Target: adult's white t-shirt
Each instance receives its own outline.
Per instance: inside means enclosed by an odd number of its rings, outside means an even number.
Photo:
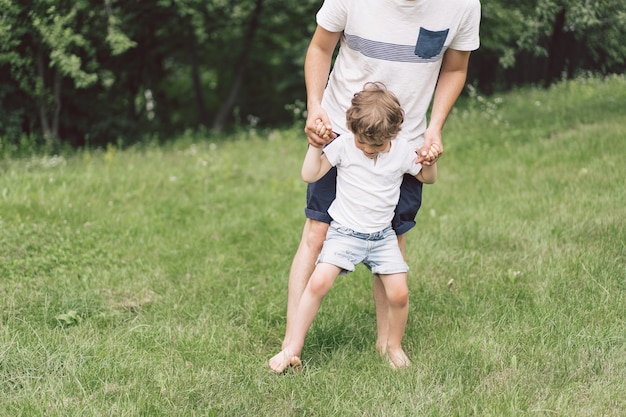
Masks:
[[[463,51],[476,50],[479,44],[480,2],[476,0],[325,0],[316,17],[318,25],[331,32],[343,32],[340,42],[340,49],[332,70],[324,95],[322,105],[327,112],[335,130],[339,133],[346,133],[346,112],[355,93],[362,90],[366,82],[382,82],[397,96],[405,112],[405,121],[398,138],[407,140],[417,147],[423,145],[423,135],[427,125],[426,116],[441,67],[443,55],[448,48]]]
[[[389,152],[379,154],[375,160],[367,157],[354,143],[354,136],[351,132],[341,135],[324,148],[324,152],[330,164],[337,167],[337,184],[336,197],[328,211],[331,217],[341,225],[363,233],[373,233],[381,230],[390,225],[399,199],[401,182],[405,173],[416,175],[422,168],[421,164],[415,163],[416,157],[415,149],[405,141],[392,140]]]

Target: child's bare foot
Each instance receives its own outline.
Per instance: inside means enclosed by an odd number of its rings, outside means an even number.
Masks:
[[[283,373],[287,368],[292,367],[296,368],[298,371],[302,369],[302,365],[301,361],[299,357],[291,354],[288,350],[285,349],[280,352],[270,359],[269,364],[270,368],[277,374]]]
[[[395,369],[398,369],[408,367],[411,365],[411,362],[403,350],[401,348],[396,350],[387,350],[387,357],[391,366]]]

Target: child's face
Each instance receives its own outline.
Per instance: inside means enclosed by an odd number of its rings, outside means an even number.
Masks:
[[[380,143],[375,145],[369,144],[363,141],[357,136],[355,135],[354,139],[355,141],[355,146],[363,152],[366,157],[373,159],[377,157],[379,153],[385,153],[389,151],[390,147],[391,140],[385,140]]]

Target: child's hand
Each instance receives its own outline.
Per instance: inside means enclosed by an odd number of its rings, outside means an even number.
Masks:
[[[307,117],[304,130],[310,145],[317,148],[322,148],[333,139],[337,136],[332,130],[332,125],[328,119],[328,116],[320,104],[316,106],[310,106],[307,110]],[[324,124],[326,128],[323,132],[326,136],[320,136],[317,134],[318,126],[320,123]]]
[[[326,141],[329,141],[333,132],[327,128],[327,126],[323,123],[321,119],[317,119],[316,124],[315,131],[318,136],[322,138]]]
[[[426,163],[426,165],[430,165],[437,161],[441,153],[441,149],[439,147],[436,143],[433,143],[429,148],[426,154],[422,154],[421,163]]]
[[[430,147],[428,151],[428,155],[426,156],[426,160],[429,162],[434,163],[439,157],[441,153],[441,151],[439,147],[436,143],[433,143]]]
[[[424,143],[421,148],[418,149],[418,157],[416,162],[428,166],[435,164],[444,151],[443,144],[441,138],[441,131],[436,126],[430,125],[424,133]]]

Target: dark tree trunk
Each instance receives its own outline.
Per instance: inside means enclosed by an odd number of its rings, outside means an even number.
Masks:
[[[61,95],[62,77],[59,71],[55,71],[54,79],[53,92],[54,102],[55,106],[53,115],[52,128],[52,137],[55,138],[55,142],[59,137],[59,133],[60,117],[62,104],[61,99]]]
[[[55,108],[53,112],[52,127],[50,125],[48,104],[46,94],[46,84],[44,58],[43,52],[40,48],[37,53],[36,63],[38,76],[41,84],[41,90],[39,93],[39,105],[40,121],[44,138],[48,147],[55,147],[58,143],[59,124],[61,105],[61,76],[59,72],[55,70],[53,85],[53,95]]]
[[[193,42],[190,49],[191,72],[193,83],[194,92],[196,100],[197,114],[197,124],[200,126],[208,126],[208,114],[201,84],[198,59],[195,39],[195,35],[191,34],[191,38]]]
[[[566,9],[561,9],[557,15],[556,15],[551,39],[548,52],[548,58],[547,71],[544,84],[546,87],[550,85],[555,81],[559,79],[562,73],[565,68],[566,54],[564,40],[564,30],[566,13]]]
[[[242,49],[236,63],[233,73],[233,79],[227,96],[219,110],[213,122],[212,129],[213,133],[222,131],[233,108],[242,83],[246,65],[250,50],[251,50],[253,41],[259,25],[259,18],[262,10],[263,0],[256,0],[256,5],[246,31],[242,44]]]

